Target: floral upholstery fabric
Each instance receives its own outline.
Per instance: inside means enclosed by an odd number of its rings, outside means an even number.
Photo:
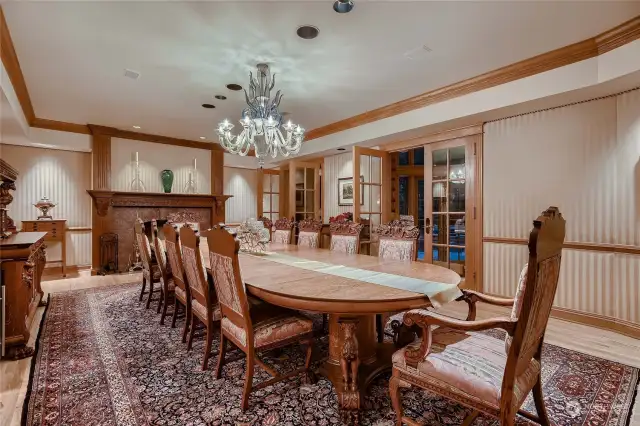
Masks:
[[[524,292],[526,288],[526,284],[528,268],[528,263],[524,265],[524,266],[520,273],[517,290],[514,300],[514,302],[510,316],[510,320],[517,320],[520,314],[522,307],[523,302]],[[512,340],[512,337],[507,334],[505,338],[505,349],[508,354]]]
[[[177,250],[181,249],[175,246],[177,245],[171,241],[162,241],[165,247],[168,260],[168,264],[170,265],[171,270],[176,276],[181,277],[183,276],[183,272],[177,254]]]
[[[257,323],[253,324],[254,336],[254,347],[257,349],[278,344],[278,343],[312,333],[313,329],[313,325],[312,321],[300,315],[279,315]],[[221,322],[222,329],[226,331],[237,340],[237,342],[246,347],[246,333],[244,329],[236,325],[227,318],[223,318]]]
[[[170,292],[171,292],[175,291],[176,285],[175,287],[175,283],[172,277],[168,277],[170,278],[167,278],[167,287]]]
[[[219,302],[242,316],[242,310],[240,301],[240,297],[237,290],[233,266],[232,258],[218,254],[210,251],[210,265]]]
[[[173,225],[179,230],[182,227],[186,225],[190,226],[194,231],[199,231],[200,229],[200,224],[197,222],[178,222],[174,223],[170,223]]]
[[[156,238],[155,241],[159,250],[159,253],[156,253],[156,257],[157,261],[161,268],[165,270],[168,275],[171,275],[171,266],[169,262],[168,263],[168,258],[166,250],[166,245],[164,240],[160,238]]]
[[[291,235],[291,231],[289,230],[275,230],[273,234],[272,242],[277,243],[290,244]]]
[[[501,388],[507,357],[504,351],[502,340],[483,333],[466,332],[445,328],[439,328],[433,331],[433,341],[430,353],[415,367],[408,365],[405,359],[405,348],[394,353],[392,360],[394,369],[399,369],[419,379],[426,389],[457,400],[473,407],[487,407],[499,412],[501,396]],[[539,376],[541,369],[540,363],[533,358],[524,372],[516,377],[514,385],[515,404],[520,407]]]
[[[300,231],[298,237],[298,245],[307,247],[312,248],[318,248],[319,242],[318,233],[314,232],[310,232]]]
[[[186,302],[187,300],[186,291],[179,287],[175,287],[175,294],[178,299],[183,302]]]
[[[148,280],[152,280],[155,282],[160,280],[162,275],[160,269],[158,265],[152,265],[151,268],[151,273],[145,268],[143,268],[143,277],[147,279]]]
[[[380,238],[379,247],[379,257],[384,259],[395,260],[410,261],[414,259],[414,240],[403,240],[387,238]]]
[[[196,253],[194,249],[182,246],[182,250],[184,266],[189,286],[191,290],[205,297],[205,288],[206,282],[202,282],[202,278],[198,270],[197,260],[196,256],[200,256],[200,253]],[[203,275],[206,280],[207,273],[203,266]]]
[[[349,235],[332,235],[331,238],[330,250],[350,254],[355,254],[358,252],[358,248],[357,244],[358,240],[357,236]]]
[[[207,314],[206,307],[199,302],[195,299],[192,299],[192,309],[197,313],[199,317],[203,318],[207,318]],[[217,305],[212,306],[213,312],[212,311],[213,317],[213,321],[217,321],[221,319],[221,313],[219,305],[215,304]]]

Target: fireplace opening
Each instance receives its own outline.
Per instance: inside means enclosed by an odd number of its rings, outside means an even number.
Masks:
[[[98,274],[101,275],[113,274],[118,272],[118,235],[115,233],[106,233],[100,236],[100,268]]]

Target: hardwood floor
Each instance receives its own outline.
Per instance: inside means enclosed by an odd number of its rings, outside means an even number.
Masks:
[[[640,368],[640,340],[635,339],[612,332],[552,318],[548,327],[545,342]],[[18,361],[0,361],[0,426],[19,426],[24,398],[26,393],[31,363],[31,358]],[[77,277],[65,279],[50,279],[42,283],[43,290],[47,293],[58,292],[127,283],[142,280],[135,275],[90,276],[88,271],[83,271]],[[508,315],[508,309],[478,304],[478,319]],[[460,317],[466,316],[466,304],[451,304],[439,311],[445,314]],[[630,426],[640,426],[640,404],[636,401]],[[44,308],[40,308],[37,313],[38,317],[35,322],[31,340],[35,339]]]

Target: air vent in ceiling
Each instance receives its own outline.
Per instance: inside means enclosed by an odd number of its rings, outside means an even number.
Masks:
[[[134,80],[136,80],[140,77],[140,73],[136,71],[129,69],[125,69],[124,72],[124,76],[130,78]]]
[[[411,60],[420,58],[426,55],[433,50],[426,45],[422,45],[412,49],[404,53],[405,57]]]

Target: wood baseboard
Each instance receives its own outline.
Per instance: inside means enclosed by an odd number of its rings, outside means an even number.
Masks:
[[[65,267],[65,271],[68,277],[71,274],[76,274],[82,271],[91,269],[91,265],[69,265]],[[45,267],[43,273],[43,277],[62,276],[62,266],[54,266],[50,267]]]
[[[616,319],[595,314],[576,311],[571,309],[554,307],[551,314],[553,318],[561,319],[567,321],[595,327],[602,329],[616,332],[636,339],[640,339],[640,324],[630,322],[623,320]]]

